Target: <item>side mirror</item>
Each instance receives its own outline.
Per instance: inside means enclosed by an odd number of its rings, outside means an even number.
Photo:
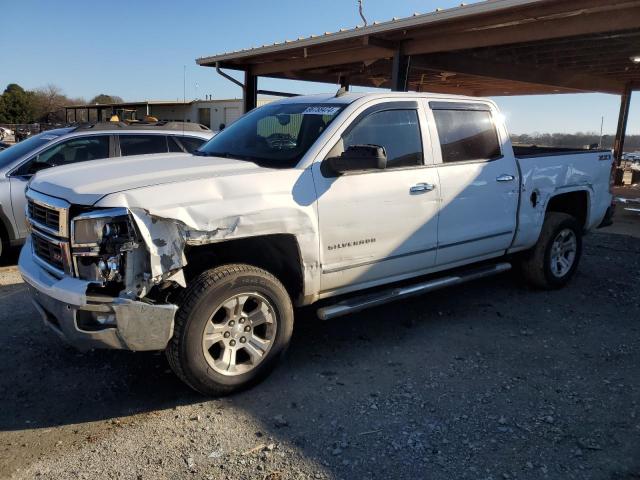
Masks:
[[[338,157],[332,157],[328,159],[329,168],[337,173],[345,173],[353,171],[359,171],[377,169],[386,169],[387,157],[384,147],[376,145],[351,145]]]

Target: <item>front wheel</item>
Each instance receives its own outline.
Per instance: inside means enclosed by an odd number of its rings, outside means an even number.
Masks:
[[[276,365],[288,347],[293,329],[293,310],[290,298],[284,287],[273,275],[259,268],[243,264],[232,264],[205,271],[190,284],[186,291],[175,321],[174,335],[167,348],[166,354],[173,370],[182,380],[194,389],[206,395],[225,395],[252,385],[266,377]]]
[[[533,286],[542,289],[556,289],[565,286],[574,274],[578,266],[582,251],[582,229],[575,217],[559,212],[549,212],[546,216],[539,239],[533,249],[526,253],[521,262],[521,271],[526,281]]]

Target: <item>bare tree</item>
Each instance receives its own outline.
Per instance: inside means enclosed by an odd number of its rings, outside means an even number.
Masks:
[[[64,106],[68,104],[69,100],[63,93],[61,88],[53,84],[49,84],[44,87],[39,88],[34,91],[34,102],[36,118],[43,122],[52,123],[61,122],[65,122],[64,113]]]

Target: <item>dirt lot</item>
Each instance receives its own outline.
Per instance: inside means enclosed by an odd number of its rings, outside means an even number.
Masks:
[[[106,351],[81,354],[67,347],[43,326],[30,304],[15,265],[0,269],[0,478],[237,479],[339,478],[518,479],[640,479],[640,238],[601,232],[587,237],[583,262],[574,283],[560,292],[536,292],[526,289],[510,274],[325,323],[314,320],[310,311],[300,314],[288,360],[266,382],[252,390],[223,400],[209,400],[191,392],[174,377],[162,355]]]

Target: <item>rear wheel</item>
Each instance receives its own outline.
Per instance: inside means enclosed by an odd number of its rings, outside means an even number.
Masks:
[[[266,377],[276,365],[288,347],[293,329],[293,311],[290,299],[284,287],[274,276],[263,270],[249,265],[235,264],[223,266],[204,272],[192,282],[185,292],[181,306],[176,316],[174,335],[166,351],[171,367],[179,377],[194,389],[206,395],[224,395],[254,384]]]
[[[567,284],[574,274],[578,266],[582,250],[582,229],[574,216],[557,212],[549,212],[546,216],[538,242],[531,251],[527,252],[521,263],[521,271],[526,281],[535,287],[545,289],[553,289],[560,288]]]

